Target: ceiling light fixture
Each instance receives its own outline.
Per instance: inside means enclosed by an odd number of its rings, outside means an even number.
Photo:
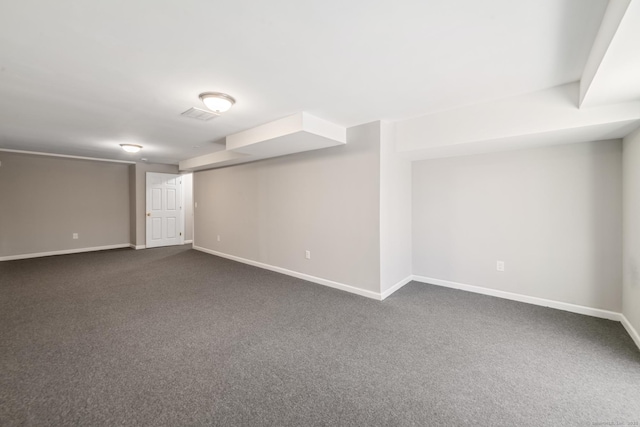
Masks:
[[[234,98],[229,95],[223,93],[215,92],[206,92],[199,95],[199,99],[200,98],[207,108],[216,113],[222,113],[229,110],[236,102]]]
[[[120,144],[123,150],[129,153],[136,153],[140,151],[143,147],[139,145],[131,144]]]

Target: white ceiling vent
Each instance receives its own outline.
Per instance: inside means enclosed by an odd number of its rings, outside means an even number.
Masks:
[[[193,107],[180,114],[183,116],[203,121],[208,121],[219,116],[220,115],[210,111],[203,110],[198,108]]]

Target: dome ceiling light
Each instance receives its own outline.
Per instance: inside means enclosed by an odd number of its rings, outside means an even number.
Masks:
[[[228,111],[236,102],[234,98],[229,95],[223,93],[215,92],[206,92],[199,95],[199,97],[207,108],[212,111],[218,114]]]
[[[123,150],[129,153],[136,153],[140,151],[143,147],[139,145],[131,144],[120,144]]]

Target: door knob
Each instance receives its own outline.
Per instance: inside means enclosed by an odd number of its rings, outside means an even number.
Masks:
[[[150,218],[151,214],[152,213],[147,213],[147,217],[148,215]]]

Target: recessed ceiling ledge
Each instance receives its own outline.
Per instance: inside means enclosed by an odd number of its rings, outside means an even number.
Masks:
[[[302,112],[284,118],[261,125],[245,131],[230,135],[226,139],[226,146],[227,150],[254,155],[271,157],[346,144],[346,128],[306,113]]]
[[[274,157],[331,147],[346,144],[346,128],[304,112],[296,114],[255,127],[226,137],[226,150],[180,162],[180,170],[192,171],[197,170],[210,169]]]

